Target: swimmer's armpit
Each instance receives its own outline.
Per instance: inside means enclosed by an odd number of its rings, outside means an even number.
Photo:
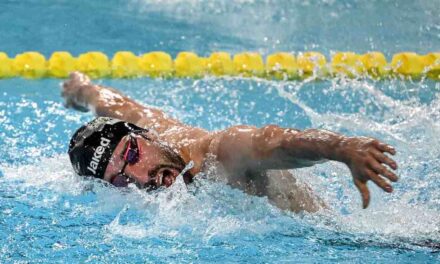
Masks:
[[[252,169],[256,170],[279,169],[289,169],[310,166],[326,160],[332,160],[345,163],[350,169],[356,186],[361,193],[364,209],[368,206],[370,199],[369,191],[366,184],[369,179],[388,193],[393,191],[389,181],[395,182],[399,178],[391,171],[397,169],[397,163],[384,153],[395,154],[394,148],[375,139],[363,137],[347,137],[330,131],[313,129],[303,131],[281,128],[277,126],[266,126],[262,128],[258,128],[247,126],[236,126],[218,133],[212,142],[216,142],[213,151],[223,165],[231,171]]]

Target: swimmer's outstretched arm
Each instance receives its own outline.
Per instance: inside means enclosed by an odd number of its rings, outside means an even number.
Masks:
[[[371,180],[386,192],[393,192],[392,187],[388,181],[396,182],[399,178],[389,169],[396,170],[397,166],[396,162],[387,156],[385,152],[392,154],[396,152],[394,148],[373,138],[361,137],[348,137],[325,130],[310,129],[302,131],[281,128],[277,126],[268,126],[261,128],[245,126],[238,126],[216,133],[211,142],[211,150],[225,166],[228,170],[233,171],[280,169],[286,169],[304,167],[328,160],[332,160],[345,163],[351,171],[355,185],[361,193],[364,209],[369,205],[370,197],[367,181]]]
[[[124,95],[116,89],[93,84],[87,76],[78,72],[72,72],[68,80],[63,83],[62,95],[65,99],[66,107],[71,107],[77,110],[86,112],[91,110],[98,116],[106,116],[120,119],[137,125],[143,127],[154,128],[157,132],[162,133],[171,128],[187,127],[177,120],[168,116],[162,111],[155,108],[142,105]]]

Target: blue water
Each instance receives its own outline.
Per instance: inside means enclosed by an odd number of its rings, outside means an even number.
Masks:
[[[430,263],[439,261],[440,227],[440,138],[440,84],[427,80],[412,82],[395,80],[378,82],[366,80],[331,80],[319,82],[276,82],[253,79],[228,78],[224,79],[205,78],[198,80],[97,80],[103,84],[116,87],[140,102],[160,107],[172,115],[192,125],[210,129],[219,129],[242,123],[260,126],[270,123],[302,129],[311,127],[324,128],[351,135],[373,136],[396,146],[400,180],[390,196],[370,184],[373,198],[368,210],[361,210],[359,196],[344,165],[332,162],[294,172],[299,179],[309,184],[331,207],[331,212],[299,215],[281,211],[262,198],[249,196],[220,183],[211,182],[200,175],[193,185],[185,187],[181,182],[158,194],[147,194],[135,189],[122,191],[98,182],[74,176],[66,152],[68,140],[77,127],[92,118],[91,113],[86,114],[63,108],[59,87],[60,80],[44,80],[32,81],[20,79],[0,80],[0,231],[0,262],[75,263],[180,263],[238,262],[257,263],[290,262],[314,263],[329,262],[363,262]],[[76,55],[89,50],[99,50],[109,54],[119,50],[130,50],[137,53],[163,49],[173,55],[182,50],[193,50],[204,56],[213,51],[224,50],[233,53],[250,50],[262,52],[317,50],[329,56],[333,51],[351,50],[357,52],[380,50],[387,55],[406,50],[421,52],[440,51],[440,1],[239,1],[233,4],[229,1],[156,1],[152,0],[112,1],[36,1],[1,1],[0,6],[0,49],[12,56],[22,51],[36,50],[48,55],[55,50],[67,50]]]

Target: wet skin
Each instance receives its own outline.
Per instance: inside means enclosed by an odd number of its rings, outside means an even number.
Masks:
[[[164,149],[157,141],[157,139],[153,139],[149,141],[138,135],[132,135],[136,138],[140,151],[139,160],[133,164],[129,164],[125,167],[124,174],[135,180],[139,185],[147,187],[151,185],[163,186],[168,187],[172,185],[183,168],[177,165],[164,154]],[[129,136],[125,136],[118,144],[113,153],[104,175],[104,180],[111,182],[111,179],[120,173],[123,167],[125,162],[123,158],[124,152],[127,146]]]
[[[107,116],[121,119],[139,126],[154,129],[158,134],[158,140],[165,142],[175,150],[186,163],[193,161],[194,165],[190,172],[195,175],[205,167],[206,161],[214,159],[217,165],[223,169],[228,183],[249,193],[259,195],[267,195],[270,201],[281,208],[296,211],[306,211],[313,212],[326,207],[318,197],[313,194],[310,188],[297,185],[295,177],[279,176],[268,177],[265,172],[274,170],[279,171],[310,166],[328,160],[338,161],[347,165],[351,172],[354,183],[361,193],[363,208],[368,206],[371,196],[366,182],[371,181],[390,194],[393,190],[391,183],[397,181],[398,177],[393,171],[397,169],[397,163],[387,155],[397,153],[393,147],[376,139],[365,137],[349,137],[325,130],[309,129],[302,131],[291,128],[284,128],[274,125],[269,125],[259,128],[241,125],[231,127],[224,130],[212,132],[186,125],[175,119],[169,117],[159,109],[141,105],[114,89],[93,84],[87,76],[77,72],[71,74],[69,79],[63,84],[62,95],[65,99],[66,106],[82,111],[92,110],[97,116]],[[147,174],[153,165],[161,163],[160,151],[152,147],[149,158],[146,154],[142,163],[127,168],[127,172],[144,183],[154,176]],[[122,166],[118,157],[114,157],[112,164],[106,172],[106,179],[119,170]]]

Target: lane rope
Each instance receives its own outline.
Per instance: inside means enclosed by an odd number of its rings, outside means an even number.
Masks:
[[[80,71],[88,75],[92,78],[121,78],[152,77],[199,78],[207,75],[216,76],[231,76],[258,77],[272,79],[288,80],[303,79],[311,77],[322,79],[338,77],[384,79],[385,78],[394,78],[415,79],[427,77],[437,81],[440,81],[440,52],[433,52],[422,55],[412,52],[403,52],[394,54],[389,62],[382,52],[370,52],[363,54],[357,54],[353,52],[340,52],[334,53],[329,61],[324,55],[318,52],[305,52],[296,54],[285,52],[281,52],[270,54],[264,59],[259,53],[247,52],[232,55],[226,52],[215,52],[206,57],[200,57],[195,53],[187,51],[181,52],[173,59],[167,52],[157,51],[136,55],[129,51],[120,51],[115,53],[111,59],[104,53],[97,51],[86,52],[76,57],[66,51],[56,51],[47,59],[41,53],[34,51],[28,51],[11,58],[4,52],[0,52],[0,78],[22,77],[31,79],[48,78],[66,78],[71,71]]]

